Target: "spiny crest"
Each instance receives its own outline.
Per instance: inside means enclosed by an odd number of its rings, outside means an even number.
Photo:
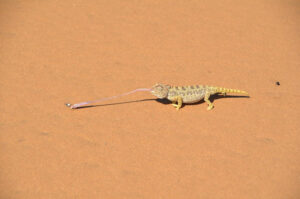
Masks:
[[[166,98],[168,95],[169,90],[170,86],[168,85],[157,83],[159,84],[156,84],[152,87],[151,92],[153,95],[161,99]]]

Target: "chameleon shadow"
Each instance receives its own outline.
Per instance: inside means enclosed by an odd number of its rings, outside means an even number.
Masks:
[[[210,98],[209,98],[212,103],[216,100],[218,99],[229,98],[250,98],[250,96],[245,96],[229,95],[224,96],[222,95],[211,95]],[[203,99],[201,101],[191,104],[188,105],[197,105],[205,102],[204,101]],[[184,107],[184,104],[183,105]]]
[[[160,98],[156,99],[154,100],[158,102],[159,102],[159,103],[167,105],[173,103],[171,101],[165,98],[163,99],[158,99]]]
[[[123,102],[111,103],[105,104],[93,105],[83,106],[75,108],[73,109],[79,109],[90,108],[97,107],[106,106],[119,105],[131,103],[135,103],[149,101],[157,101],[157,99],[144,99],[142,100],[127,101]]]

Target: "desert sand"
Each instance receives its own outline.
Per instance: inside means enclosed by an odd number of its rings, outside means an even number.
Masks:
[[[300,36],[300,4],[298,0],[210,1],[136,1],[91,1],[75,0],[19,1],[1,0],[0,5],[0,67],[1,73],[0,96],[0,199],[68,198],[89,199],[192,199],[207,198],[212,199],[233,198],[293,199],[300,198],[300,93]],[[251,98],[218,97],[214,99],[215,108],[208,112],[206,103],[187,105],[177,111],[169,104],[163,103],[147,92],[141,92],[98,104],[94,107],[72,110],[66,107],[64,103],[74,103],[116,95],[139,88],[148,88],[158,82],[174,85],[186,85],[205,84],[245,90],[249,92]]]

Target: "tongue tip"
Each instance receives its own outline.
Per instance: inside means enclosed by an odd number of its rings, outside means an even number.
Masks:
[[[73,105],[69,103],[65,103],[65,104],[67,107],[71,107]]]
[[[78,107],[74,105],[69,103],[65,103],[66,106],[71,109],[76,109]]]

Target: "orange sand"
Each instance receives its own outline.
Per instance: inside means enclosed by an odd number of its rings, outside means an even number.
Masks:
[[[0,4],[0,63],[1,69],[0,102],[0,172],[0,198],[7,199],[47,198],[64,199],[69,198],[92,199],[161,199],[235,198],[292,199],[300,198],[300,134],[299,130],[300,103],[300,80],[300,4],[298,0],[210,1],[88,1],[78,0],[16,1],[2,0]],[[161,103],[148,93],[139,93],[108,102],[113,105],[73,110],[67,109],[63,103],[73,103],[116,95],[141,87],[149,87],[158,82],[177,85],[204,84],[241,89],[249,92],[252,98],[218,98],[214,100],[215,108],[211,111],[206,111],[207,104],[187,105],[178,112],[170,105]],[[275,85],[276,80],[280,82],[280,86]]]

